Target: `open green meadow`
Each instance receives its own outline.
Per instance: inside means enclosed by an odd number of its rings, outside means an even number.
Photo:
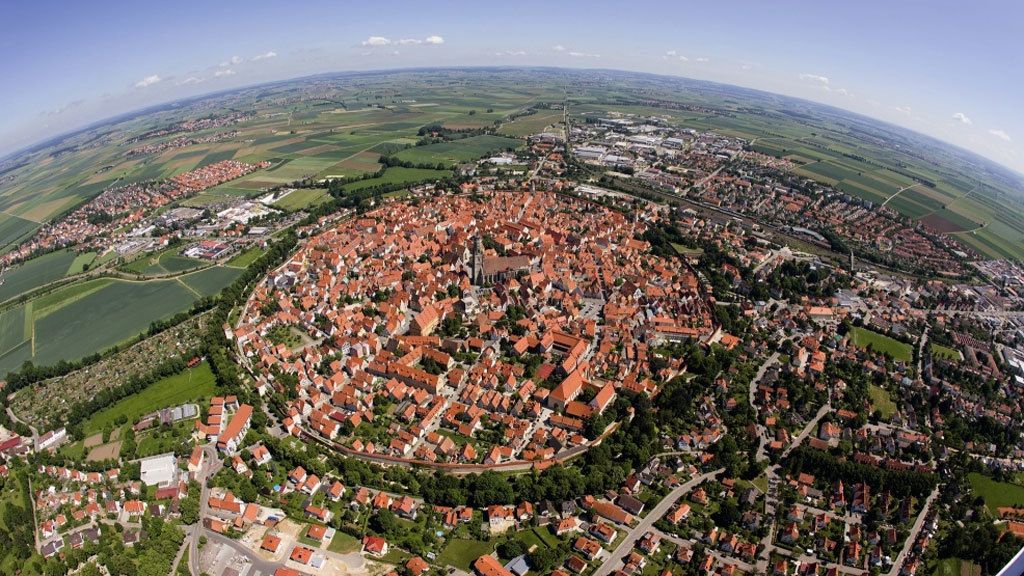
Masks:
[[[874,351],[883,353],[888,355],[895,360],[909,362],[913,357],[913,349],[909,344],[899,341],[882,334],[860,327],[852,327],[850,330],[850,339],[853,344],[861,348],[867,348],[869,345]]]
[[[520,117],[510,122],[504,123],[499,130],[499,133],[519,138],[529,136],[543,132],[558,126],[557,130],[562,131],[563,110],[539,110],[532,114]]]
[[[933,576],[981,576],[981,566],[974,564],[968,560],[963,560],[959,558],[945,558],[937,561],[934,571],[932,573]]]
[[[97,254],[94,252],[85,252],[87,253],[78,254],[70,265],[66,275],[73,275],[81,273],[88,269],[95,261]]]
[[[246,268],[266,252],[263,248],[257,247],[253,247],[238,254],[231,258],[226,264],[228,266],[242,269]]]
[[[988,509],[993,515],[997,514],[996,510],[1000,507],[1015,507],[1024,508],[1024,486],[1016,484],[996,481],[979,473],[969,473],[968,478],[973,492],[983,498]]]
[[[241,270],[237,268],[225,266],[216,266],[185,275],[178,278],[190,289],[202,296],[211,296],[217,294],[223,288],[231,283],[241,274]]]
[[[103,430],[106,425],[113,423],[122,416],[128,423],[132,423],[140,417],[160,409],[173,407],[188,402],[196,402],[211,397],[215,391],[215,378],[208,363],[204,361],[196,366],[180,373],[160,380],[151,385],[140,392],[127,397],[91,416],[84,425],[86,435]]]
[[[896,411],[897,407],[887,391],[877,385],[869,384],[868,391],[871,402],[872,408],[879,411],[883,419],[888,420]]]
[[[961,353],[958,350],[937,344],[933,343],[929,343],[929,347],[931,352],[934,357],[948,360],[957,361],[962,359]]]
[[[460,539],[452,539],[438,556],[436,560],[437,564],[441,566],[453,566],[462,570],[471,571],[471,564],[479,557],[493,552],[494,544],[490,542],[476,540]]]

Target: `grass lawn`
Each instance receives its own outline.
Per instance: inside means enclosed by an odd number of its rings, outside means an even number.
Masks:
[[[494,548],[494,543],[476,540],[460,539],[453,539],[437,557],[436,564],[443,566],[450,565],[463,570],[470,571],[472,563],[478,558],[483,555],[490,554]]]
[[[763,493],[767,493],[768,487],[768,480],[766,474],[762,474],[753,480],[752,484]]]
[[[341,531],[336,531],[328,547],[329,551],[341,554],[345,554],[359,551],[361,547],[360,541],[353,536]]]
[[[892,401],[888,392],[879,386],[873,384],[869,384],[868,391],[871,401],[872,407],[880,411],[883,418],[888,419],[896,412],[896,404]]]
[[[672,246],[676,253],[680,255],[689,256],[699,256],[703,255],[703,250],[699,248],[690,248],[685,246],[681,244],[673,243]]]
[[[962,357],[959,351],[948,347],[933,343],[929,343],[929,348],[934,357],[955,361],[959,361]]]
[[[142,458],[173,451],[179,446],[187,442],[194,430],[194,425],[192,421],[184,421],[176,423],[170,430],[160,428],[152,429],[137,436],[137,457]]]
[[[71,275],[78,274],[86,270],[86,269],[95,259],[97,255],[95,252],[88,252],[77,255],[71,264],[67,272],[67,275]]]
[[[529,548],[536,546],[543,548],[550,548],[557,547],[560,542],[559,538],[553,534],[545,527],[533,527],[522,530],[515,534],[515,537],[521,541]]]
[[[208,363],[204,362],[195,367],[156,382],[138,393],[123,399],[111,406],[94,414],[86,423],[83,428],[88,433],[102,430],[106,424],[114,422],[119,416],[125,416],[128,422],[132,422],[139,417],[162,408],[176,406],[191,400],[199,400],[213,395],[215,380]]]
[[[238,268],[246,268],[266,252],[263,248],[258,247],[254,247],[235,256],[226,263],[227,266]]]
[[[970,473],[969,480],[973,491],[984,499],[987,507],[994,516],[998,507],[1024,507],[1024,486],[1002,482],[998,482],[979,473]]]
[[[934,571],[932,572],[933,576],[980,576],[981,571],[981,567],[970,562],[956,558],[946,558],[938,560]]]
[[[879,333],[860,327],[853,327],[850,331],[850,335],[852,343],[857,346],[862,348],[866,348],[870,345],[874,351],[886,354],[896,360],[908,362],[912,359],[913,355],[912,347],[908,344],[894,339]]]

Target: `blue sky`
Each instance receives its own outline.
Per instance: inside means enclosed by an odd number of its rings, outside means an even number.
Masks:
[[[5,2],[0,20],[0,155],[99,119],[147,105],[238,86],[320,72],[422,66],[471,65],[547,65],[582,68],[595,67],[654,72],[724,82],[810,99],[889,121],[957,144],[1024,172],[1024,43],[1024,2],[983,0],[968,2],[905,0],[841,2],[801,1],[519,2],[260,2],[182,0],[174,2]]]

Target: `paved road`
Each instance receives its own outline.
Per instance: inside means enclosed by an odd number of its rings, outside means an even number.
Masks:
[[[246,558],[251,564],[250,574],[259,571],[263,574],[268,576],[274,574],[276,569],[285,565],[283,560],[277,562],[265,560],[255,555],[249,548],[237,541],[217,533],[206,531],[206,535],[210,543],[215,543],[229,547],[239,554]],[[201,572],[195,571],[193,576],[198,576]]]
[[[821,419],[827,414],[831,412],[832,408],[830,401],[824,404],[819,410],[816,415],[794,439],[791,445],[784,450],[781,456],[783,458],[789,454],[792,450],[800,446],[804,440],[816,430]]]
[[[191,527],[187,536],[187,541],[189,548],[189,569],[194,576],[198,576],[201,572],[199,561],[199,541],[202,536],[207,536],[208,540],[218,534],[205,530],[203,519],[207,517],[209,512],[208,505],[209,491],[207,479],[213,476],[219,471],[223,464],[212,444],[203,445],[205,456],[204,464],[196,476],[196,481],[200,483],[201,488],[199,521]],[[175,570],[180,559],[181,550],[177,559],[174,564]]]
[[[939,487],[936,487],[928,497],[925,502],[904,544],[903,548],[896,558],[890,570],[888,571],[887,576],[897,576],[912,547],[921,531],[923,527],[925,519],[932,503],[937,497],[939,493]]]
[[[14,413],[10,407],[6,407],[6,411],[11,420],[15,422],[20,423],[28,427],[33,437],[25,440],[30,440],[34,444],[37,437],[38,439],[38,433],[35,427],[22,420]]]
[[[675,489],[664,498],[632,529],[622,539],[606,561],[594,572],[592,576],[607,576],[622,563],[622,559],[634,546],[636,540],[653,527],[654,523],[668,512],[671,507],[683,496],[700,484],[715,477],[724,472],[724,468],[719,469],[696,477]]]
[[[766,430],[764,426],[759,423],[759,409],[755,401],[756,390],[759,383],[769,368],[777,361],[780,356],[780,352],[773,352],[759,368],[756,374],[749,384],[748,389],[748,400],[750,405],[754,411],[754,420],[758,431],[759,443],[755,456],[756,462],[761,462],[767,460],[766,447],[768,443]]]

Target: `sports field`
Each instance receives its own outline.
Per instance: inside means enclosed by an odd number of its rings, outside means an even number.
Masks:
[[[122,266],[121,270],[149,276],[154,275],[165,275],[195,269],[207,265],[204,261],[183,256],[179,254],[181,247],[175,247],[151,254],[142,254],[134,260]]]
[[[207,362],[203,362],[183,372],[158,381],[138,393],[125,398],[93,415],[84,425],[85,434],[101,431],[108,424],[112,424],[123,415],[128,423],[132,423],[140,417],[160,409],[173,407],[191,401],[198,401],[212,396],[215,389],[215,378]]]
[[[913,358],[913,351],[910,345],[873,331],[860,327],[852,327],[850,330],[850,340],[856,346],[863,348],[871,347],[874,351],[884,353],[896,360],[908,362]]]

